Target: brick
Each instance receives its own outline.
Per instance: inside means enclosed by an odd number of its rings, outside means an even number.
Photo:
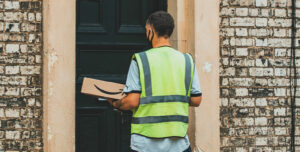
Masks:
[[[26,75],[40,74],[41,70],[41,67],[39,66],[21,66],[20,68],[21,74]]]
[[[256,101],[256,106],[267,106],[267,100],[264,98],[257,98]]]
[[[255,8],[249,8],[249,15],[252,16],[258,16],[259,12],[259,9]]]
[[[252,18],[230,18],[230,25],[233,26],[247,26],[245,27],[250,26],[254,26],[255,24],[255,20]]]
[[[247,28],[237,28],[235,29],[236,33],[236,36],[247,36],[248,35]]]
[[[271,9],[259,9],[261,10],[259,16],[262,17],[272,17],[273,16],[272,11]]]
[[[20,46],[20,52],[22,53],[26,53],[27,51],[27,45],[23,44],[21,45]]]
[[[234,36],[234,29],[232,28],[224,28],[222,29],[221,30],[221,35],[226,36]]]
[[[267,144],[267,138],[265,137],[257,137],[256,140],[255,144],[258,146],[268,145]]]
[[[19,44],[7,44],[6,47],[6,53],[18,53],[19,51]]]
[[[274,111],[274,116],[286,116],[286,108],[275,108]]]
[[[236,51],[236,55],[239,56],[247,56],[248,54],[248,49],[246,48],[237,48]]]
[[[289,47],[291,43],[291,40],[289,39],[284,39],[280,38],[282,39],[277,38],[273,39],[275,38],[272,38],[268,39],[268,46],[273,47]]]
[[[8,32],[20,32],[20,30],[19,23],[7,23],[5,26],[5,31]]]
[[[14,117],[18,118],[19,116],[19,110],[17,109],[5,109],[5,113],[6,117]]]
[[[234,16],[235,14],[235,9],[233,8],[222,8],[220,12],[220,15],[223,16]]]
[[[268,21],[268,25],[272,27],[291,27],[291,20],[289,19],[269,19]]]
[[[17,12],[5,12],[4,15],[4,21],[20,21],[21,19],[21,13]]]
[[[38,22],[42,21],[42,17],[41,13],[36,13],[36,21],[40,21]]]
[[[271,7],[278,7],[276,8],[281,7],[286,7],[287,5],[287,0],[273,0],[275,1],[270,1],[271,3]]]
[[[275,96],[285,96],[286,94],[286,89],[284,88],[276,88],[274,89],[275,93]]]
[[[254,84],[254,80],[250,78],[230,78],[229,81],[230,86],[250,86]]]
[[[275,56],[279,57],[282,56],[286,56],[286,49],[275,49]]]
[[[10,9],[19,9],[20,5],[19,6],[19,2],[15,1],[5,1],[5,9],[9,10]]]
[[[286,17],[287,15],[287,13],[285,9],[275,9],[275,16],[280,17]]]
[[[262,46],[267,46],[268,44],[268,39],[264,38],[257,38],[255,41],[255,45],[259,47]]]
[[[268,65],[268,60],[267,59],[259,58],[261,59],[256,59],[256,66],[261,67],[267,67]]]
[[[268,129],[267,127],[253,127],[255,128],[250,128],[249,131],[249,135],[268,135],[269,130]]]
[[[248,94],[248,89],[246,88],[236,88],[235,91],[236,92],[236,96],[247,96]]]
[[[256,18],[256,26],[259,27],[264,27],[268,25],[268,19],[266,18]]]
[[[235,69],[230,67],[231,68],[225,68],[221,70],[220,75],[227,76],[231,76],[235,75]]]
[[[230,106],[245,107],[253,107],[255,105],[254,102],[255,99],[253,98],[242,98],[240,99],[230,98],[229,103]]]
[[[35,21],[35,14],[33,13],[28,13],[28,20],[31,21]]]
[[[247,16],[248,14],[248,8],[236,8],[236,15],[239,16]]]
[[[5,93],[3,93],[7,96],[19,96],[20,92],[19,93],[19,88],[11,87],[6,87],[5,89]]]
[[[265,117],[259,117],[255,118],[255,124],[256,126],[260,126],[267,125],[267,118]]]
[[[287,74],[286,69],[284,68],[276,68],[275,71],[275,76],[286,76]]]
[[[268,5],[268,1],[266,0],[256,0],[256,6],[259,7],[264,7]]]
[[[12,74],[16,74],[20,73],[20,69],[19,66],[6,66],[5,69],[5,74],[11,75]]]
[[[221,104],[223,107],[228,106],[228,99],[226,98],[221,98]]]
[[[260,37],[265,36],[271,36],[273,34],[272,30],[266,29],[250,29],[249,31],[249,35],[252,36]]]
[[[286,30],[284,29],[274,29],[274,36],[277,37],[285,37],[286,35]]]
[[[287,133],[287,131],[285,127],[275,127],[275,135],[286,135]]]

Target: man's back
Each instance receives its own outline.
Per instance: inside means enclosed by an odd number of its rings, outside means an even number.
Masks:
[[[184,138],[177,137],[159,138],[152,138],[137,134],[132,134],[131,139],[131,146],[132,150],[149,152],[154,151],[168,151],[177,152],[175,151],[181,152],[189,147],[189,141],[187,135],[185,134]],[[166,62],[167,64],[164,66],[167,68],[161,71],[164,71],[157,75],[167,75],[162,79],[169,79],[173,80],[172,76],[179,74],[184,74],[185,71],[179,70],[180,68],[174,70],[175,73],[171,74],[167,72],[168,68],[166,65],[171,64],[179,61],[174,58],[168,55],[170,51],[173,53],[177,54],[181,56],[184,54],[170,47],[158,47],[160,48],[155,48],[148,51],[158,51],[153,54],[156,58],[161,60],[162,58],[167,59]],[[124,92],[128,93],[135,92],[142,92],[139,67],[136,60],[133,60],[130,66],[127,79],[126,86]],[[201,90],[199,84],[198,75],[194,73],[193,78],[192,85],[190,90],[191,96],[201,96]],[[162,52],[166,52],[161,54],[162,56],[167,55],[167,57],[162,57],[156,56]],[[160,64],[153,65],[156,69],[160,68]],[[184,84],[184,80],[183,82],[169,81],[171,82]],[[181,68],[185,69],[185,61],[184,63]],[[186,91],[185,89],[182,95],[185,95]],[[151,81],[156,81],[156,79],[152,79]],[[176,91],[171,94],[176,94]],[[161,79],[158,76],[157,79]],[[164,83],[163,81],[164,85],[169,85]],[[187,105],[186,109],[187,111],[188,107]],[[155,107],[153,110],[156,111]],[[154,63],[159,63],[158,61]],[[161,93],[157,95],[162,95]],[[194,65],[192,68],[194,69]]]

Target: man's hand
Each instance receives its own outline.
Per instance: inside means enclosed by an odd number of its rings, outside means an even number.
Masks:
[[[114,107],[122,110],[130,110],[138,107],[139,105],[139,103],[140,93],[129,93],[128,95],[123,98],[119,100],[107,98],[107,100],[109,103],[110,104]]]
[[[107,100],[109,104],[113,106],[113,102],[117,101],[116,100],[116,99],[107,98],[106,100]]]

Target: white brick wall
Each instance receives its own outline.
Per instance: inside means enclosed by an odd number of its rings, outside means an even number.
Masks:
[[[280,152],[289,150],[290,140],[291,113],[289,92],[290,82],[290,72],[291,22],[291,0],[220,0],[220,7],[220,83],[221,103],[220,103],[221,145],[220,150],[224,152],[234,152],[238,151],[245,152]],[[297,135],[296,139],[300,139],[300,130],[299,123],[297,123]],[[300,1],[297,0],[298,9],[297,14],[300,18]],[[300,48],[296,52],[296,56],[300,58]],[[296,59],[296,65],[300,67],[300,59]],[[298,29],[296,35],[300,40],[300,30]],[[297,118],[300,114],[299,109],[296,109]],[[300,152],[300,142],[296,142],[298,146]],[[296,91],[300,96],[300,88]],[[297,21],[297,29],[300,25]],[[297,40],[296,45],[300,45]],[[300,68],[296,69],[300,73]],[[300,77],[298,82],[300,85]]]
[[[26,151],[39,152],[43,151],[42,122],[42,77],[41,71],[42,63],[42,37],[42,0],[0,0],[0,151],[14,152],[21,151]]]

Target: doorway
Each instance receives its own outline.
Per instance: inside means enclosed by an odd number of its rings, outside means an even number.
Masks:
[[[147,17],[153,12],[159,10],[167,10],[167,0],[77,0],[76,23],[76,152],[126,152],[130,151],[130,134],[131,112],[128,111],[122,112],[115,111],[106,101],[93,97],[81,94],[80,92],[83,78],[87,77],[120,83],[125,83],[131,57],[134,53],[142,51],[147,45],[144,26]]]

